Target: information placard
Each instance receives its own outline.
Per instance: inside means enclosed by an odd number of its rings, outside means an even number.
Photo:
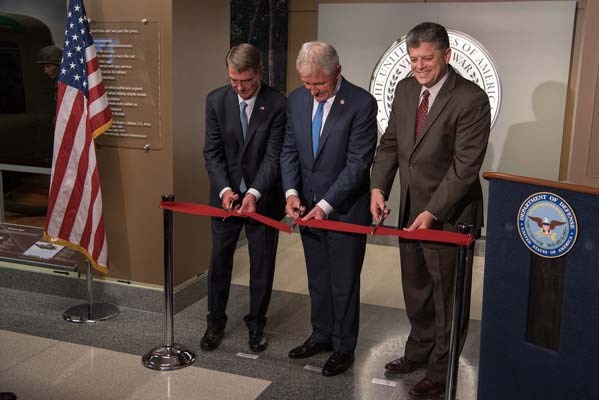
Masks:
[[[161,148],[160,100],[160,36],[158,22],[118,22],[92,21],[90,27],[93,36],[104,84],[113,116],[113,126],[96,140],[99,145],[134,148],[155,149]]]
[[[84,262],[84,257],[79,253],[63,246],[42,241],[43,232],[42,228],[4,223],[0,223],[0,260],[25,264],[46,267],[66,271],[75,271],[79,265]]]

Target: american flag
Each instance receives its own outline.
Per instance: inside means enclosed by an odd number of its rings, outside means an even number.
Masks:
[[[98,271],[107,272],[108,256],[104,225],[99,177],[93,140],[109,128],[112,122],[112,116],[103,84],[95,49],[89,27],[89,20],[86,16],[82,0],[71,0],[68,9],[63,50],[63,55],[59,74],[52,172],[45,236],[49,240],[81,251]]]

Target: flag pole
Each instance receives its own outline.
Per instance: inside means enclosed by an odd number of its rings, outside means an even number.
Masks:
[[[104,303],[94,303],[93,296],[93,276],[91,263],[86,259],[87,271],[86,279],[87,283],[87,303],[77,305],[70,308],[63,313],[63,319],[68,322],[75,323],[93,323],[108,320],[117,316],[119,312],[118,308],[112,304]]]
[[[190,365],[196,360],[196,355],[185,347],[174,343],[174,309],[173,278],[173,210],[163,209],[164,227],[164,268],[165,320],[164,345],[153,348],[142,357],[142,363],[146,368],[162,371],[176,370]],[[162,195],[162,202],[174,202],[174,195],[171,194]]]

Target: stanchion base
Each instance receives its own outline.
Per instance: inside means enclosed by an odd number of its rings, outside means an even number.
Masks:
[[[196,355],[181,345],[175,344],[172,346],[162,346],[154,348],[142,357],[142,364],[148,368],[161,371],[166,371],[179,369],[190,365],[196,360]]]
[[[111,304],[103,303],[94,303],[92,306],[92,313],[89,312],[89,304],[85,303],[70,308],[63,313],[63,320],[73,323],[93,323],[110,319],[118,315],[119,311],[118,308]]]

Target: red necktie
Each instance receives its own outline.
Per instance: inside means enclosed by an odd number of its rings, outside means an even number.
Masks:
[[[415,136],[417,140],[424,124],[426,117],[428,113],[428,99],[430,94],[428,90],[424,90],[420,104],[417,111],[416,125]]]

